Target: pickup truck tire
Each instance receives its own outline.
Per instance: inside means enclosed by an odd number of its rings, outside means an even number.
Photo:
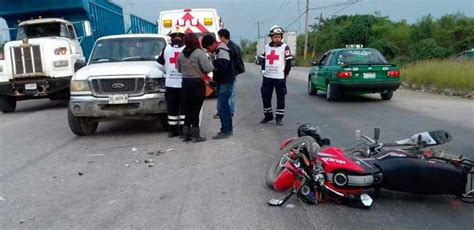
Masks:
[[[4,113],[10,113],[15,111],[16,107],[16,99],[13,97],[2,95],[0,97],[0,110]]]
[[[95,133],[98,127],[98,122],[93,121],[89,118],[85,117],[75,117],[72,113],[70,109],[68,109],[68,120],[69,126],[72,132],[78,136],[82,136],[91,135]]]
[[[393,96],[393,91],[387,91],[389,92],[382,93],[380,94],[382,99],[385,100],[391,100],[391,99]]]

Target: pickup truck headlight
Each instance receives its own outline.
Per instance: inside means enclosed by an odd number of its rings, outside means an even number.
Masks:
[[[145,91],[148,93],[154,93],[161,92],[165,92],[166,88],[165,87],[165,78],[147,78],[146,80]]]
[[[71,92],[84,91],[91,91],[89,83],[87,80],[71,80],[70,88]]]

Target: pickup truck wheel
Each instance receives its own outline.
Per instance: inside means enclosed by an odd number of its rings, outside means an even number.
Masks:
[[[1,97],[0,95],[0,109],[3,113],[7,113],[14,112],[16,108],[16,100],[14,97],[6,96],[2,95]]]
[[[380,94],[382,99],[385,100],[391,100],[391,99],[393,96],[393,91],[387,91],[389,92],[382,93]]]
[[[168,119],[167,114],[160,114],[158,119],[160,123],[162,130],[167,131],[168,131]]]
[[[68,120],[69,126],[72,132],[78,136],[82,136],[91,135],[95,133],[98,127],[98,122],[93,121],[89,118],[85,117],[75,117],[70,110],[69,108],[68,110]]]

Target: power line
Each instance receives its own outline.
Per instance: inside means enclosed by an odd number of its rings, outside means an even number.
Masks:
[[[288,28],[297,22],[301,17],[305,15],[306,12],[304,12],[301,14],[293,21],[287,26],[284,28]]]

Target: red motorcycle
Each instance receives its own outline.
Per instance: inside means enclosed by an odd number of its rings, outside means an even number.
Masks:
[[[304,124],[298,128],[298,137],[287,139],[281,145],[281,151],[267,172],[265,177],[267,185],[278,191],[292,190],[282,199],[272,199],[267,203],[272,206],[282,206],[294,193],[305,203],[316,204],[324,200],[331,200],[351,206],[365,208],[371,207],[373,200],[369,194],[378,193],[381,188],[416,194],[436,195],[447,194],[454,195],[464,202],[474,203],[473,177],[474,171],[474,162],[462,156],[456,156],[430,150],[425,150],[425,148],[446,143],[451,140],[451,135],[447,132],[441,130],[416,134],[410,138],[392,143],[378,143],[380,130],[376,129],[373,139],[365,135],[359,135],[364,141],[353,147],[344,149],[333,147],[319,148],[330,143],[329,139],[321,138],[320,131],[315,127],[309,124]]]

